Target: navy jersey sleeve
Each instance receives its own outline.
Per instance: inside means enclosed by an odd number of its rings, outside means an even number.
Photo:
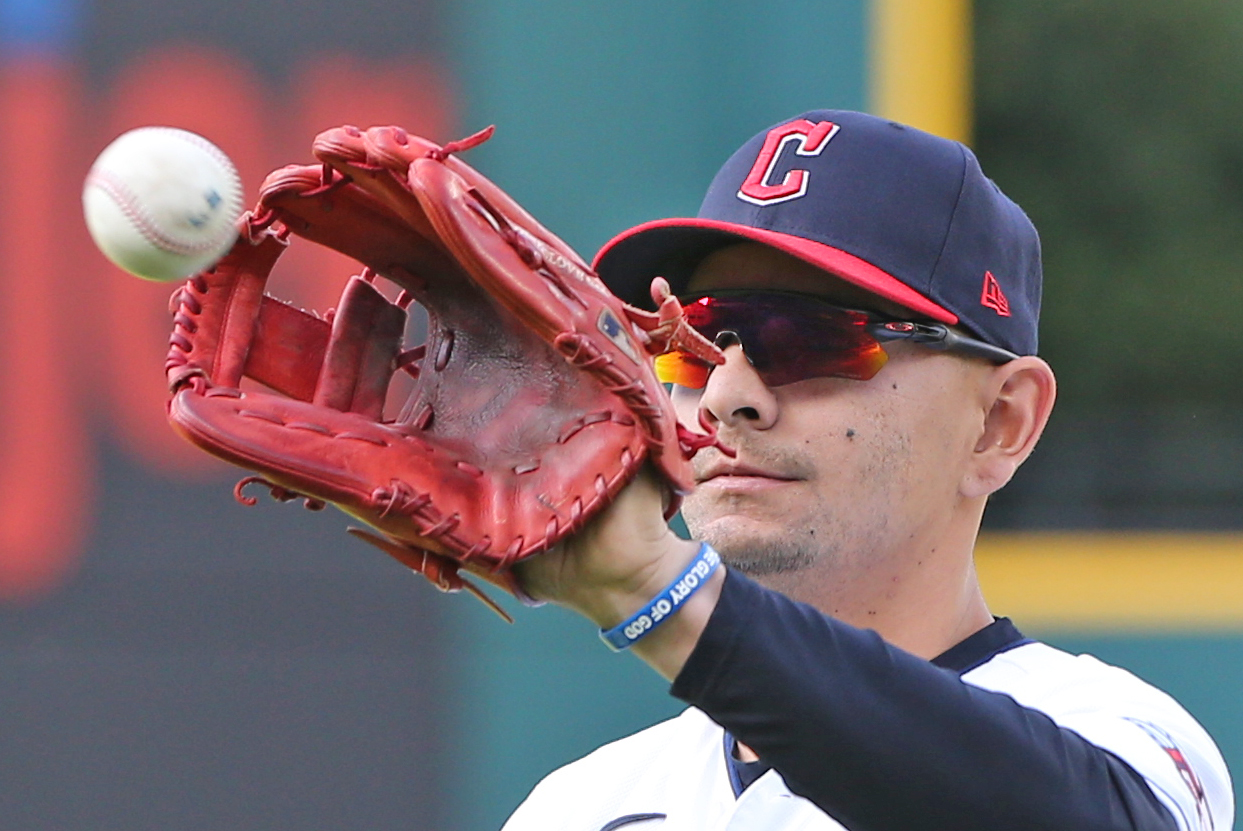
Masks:
[[[673,695],[701,709],[779,771],[792,791],[808,799],[852,831],[997,831],[1049,831],[1176,831],[1175,820],[1135,771],[1115,756],[1003,694],[983,690],[960,680],[957,673],[937,666],[885,643],[877,634],[842,623],[731,571],[727,575],[720,601],[692,655],[672,686]]]

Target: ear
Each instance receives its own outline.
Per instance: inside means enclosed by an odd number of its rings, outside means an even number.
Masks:
[[[960,485],[961,493],[968,498],[987,496],[1005,485],[1034,448],[1048,421],[1056,396],[1056,383],[1052,370],[1046,362],[1034,356],[1025,356],[997,367],[986,380],[983,390],[986,413],[981,434],[973,450],[971,461]]]

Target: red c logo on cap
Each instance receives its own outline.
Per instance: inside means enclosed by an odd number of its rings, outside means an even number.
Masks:
[[[759,205],[769,205],[800,197],[806,192],[809,173],[802,169],[789,170],[780,183],[768,184],[769,179],[785,145],[790,142],[797,142],[796,155],[817,157],[839,129],[839,125],[832,122],[813,123],[803,119],[798,119],[769,130],[758,156],[737,194],[739,199]]]

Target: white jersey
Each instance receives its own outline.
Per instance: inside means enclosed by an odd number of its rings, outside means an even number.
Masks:
[[[610,744],[547,776],[510,818],[503,831],[610,831],[623,828],[644,831],[840,831],[846,828],[805,799],[791,793],[776,770],[769,770],[736,797],[729,774],[723,729],[693,706],[677,717]],[[1144,779],[1159,801],[1169,810],[1181,831],[1231,831],[1233,798],[1225,762],[1205,730],[1172,698],[1129,673],[1086,655],[1075,656],[1034,641],[1000,652],[960,676],[965,683],[1008,695],[1023,706],[1044,713],[1059,725],[1123,760]]]

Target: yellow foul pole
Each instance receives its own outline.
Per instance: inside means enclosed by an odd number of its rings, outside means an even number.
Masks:
[[[873,113],[949,138],[970,143],[972,115],[971,62],[971,0],[872,0],[870,8],[870,108]]]

